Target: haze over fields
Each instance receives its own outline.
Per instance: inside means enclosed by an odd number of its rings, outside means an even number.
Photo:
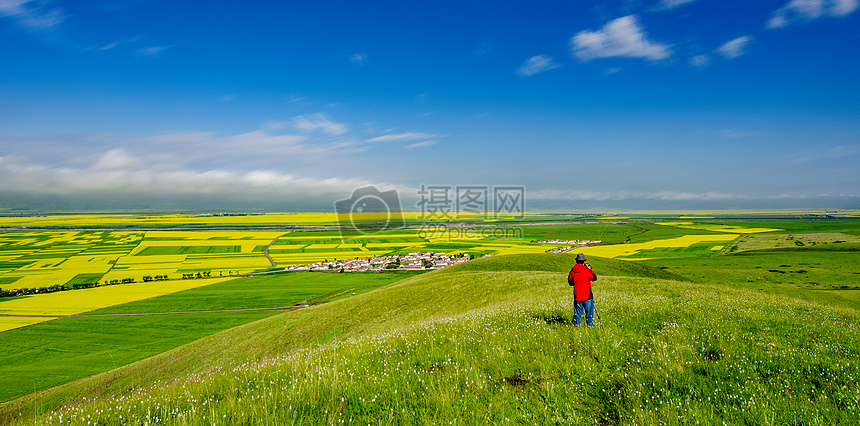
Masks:
[[[333,202],[366,185],[399,190],[407,210],[421,185],[525,185],[529,209],[674,208],[857,208],[860,204],[860,84],[860,19],[858,0],[772,0],[754,1],[676,0],[618,0],[583,2],[264,2],[251,5],[188,1],[0,0],[0,211],[82,209],[331,210]]]

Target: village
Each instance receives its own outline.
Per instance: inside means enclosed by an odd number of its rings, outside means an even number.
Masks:
[[[420,252],[411,252],[406,255],[394,255],[366,258],[358,258],[346,260],[338,260],[318,262],[307,265],[294,265],[286,267],[284,271],[323,271],[356,272],[401,270],[432,270],[439,269],[465,262],[471,259],[470,254],[452,255],[442,253]]]
[[[563,240],[554,239],[550,240],[544,240],[538,241],[538,243],[549,244],[567,244],[567,246],[563,246],[554,248],[546,251],[552,253],[565,253],[575,248],[581,247],[589,245],[598,244],[602,242],[601,240]]]

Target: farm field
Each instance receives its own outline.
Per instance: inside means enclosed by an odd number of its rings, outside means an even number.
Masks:
[[[615,223],[622,218],[607,216],[613,221],[565,225],[512,223],[499,228],[481,227],[451,228],[410,228],[355,236],[342,240],[338,230],[270,230],[188,231],[176,230],[113,232],[109,231],[15,231],[0,234],[0,289],[85,285],[97,282],[140,281],[146,276],[166,275],[171,278],[179,278],[186,274],[208,273],[212,276],[230,276],[268,269],[271,265],[262,252],[268,244],[280,237],[270,250],[270,255],[279,267],[326,260],[408,253],[414,251],[483,254],[538,253],[555,246],[535,242],[544,239],[585,239],[616,243],[630,240],[629,244],[588,249],[596,255],[634,259],[686,256],[709,256],[720,244],[705,244],[724,241],[730,233],[752,238],[752,233],[772,234],[779,232],[805,233],[811,221],[736,222],[731,224],[681,221]],[[179,221],[190,216],[161,216],[150,218],[130,216],[73,216],[40,218],[13,218],[20,221],[32,220],[83,221],[75,224],[97,224],[105,220],[158,220],[178,226]],[[207,220],[228,220],[244,223],[253,223],[266,216],[307,218],[308,223],[328,217],[324,214],[228,216],[199,216]],[[839,220],[815,224],[818,232],[842,232],[846,226]],[[719,235],[709,241],[704,235]],[[682,253],[684,244],[688,244],[687,253]]]
[[[17,297],[6,300],[0,299],[0,330],[9,330],[18,327],[56,319],[58,317],[75,315],[115,305],[127,303],[163,295],[202,286],[211,285],[231,278],[216,278],[212,279],[201,279],[166,281],[159,281],[148,283],[137,283],[97,287],[61,292],[57,292]],[[22,317],[27,317],[26,321],[22,321]]]
[[[773,228],[755,227],[739,225],[718,224],[710,223],[678,222],[657,222],[658,224],[666,226],[671,226],[680,228],[702,230],[731,233],[750,234],[762,233],[769,232],[782,231],[782,229]]]
[[[264,213],[197,214],[175,214],[131,213],[79,214],[75,213],[31,216],[7,214],[0,216],[0,228],[18,228],[22,227],[53,228],[59,230],[63,228],[158,228],[189,227],[196,228],[219,227],[287,227],[298,225],[327,226],[338,226],[337,214],[333,212],[270,212]],[[492,219],[477,217],[472,219],[477,222],[493,223],[542,222],[553,222],[595,220],[609,221],[628,220],[655,220],[678,221],[711,219],[715,222],[730,220],[742,220],[746,221],[765,220],[769,221],[804,218],[840,218],[845,219],[860,218],[858,210],[845,210],[838,213],[828,213],[821,210],[789,210],[757,211],[737,210],[686,214],[668,211],[634,211],[619,215],[600,213],[571,213],[527,212],[523,220],[503,217]],[[409,223],[425,220],[419,212],[403,211],[403,218]]]
[[[83,315],[93,315],[123,313],[175,312],[186,311],[246,309],[290,306],[320,299],[331,300],[332,294],[347,291],[346,295],[360,294],[421,273],[416,271],[401,271],[382,273],[354,273],[348,274],[301,272],[259,275],[223,281],[154,298],[109,307],[89,312]]]
[[[104,280],[121,279],[127,277],[141,277],[145,275],[167,275],[172,278],[177,278],[184,274],[192,274],[209,272],[212,276],[228,276],[268,269],[271,265],[265,257],[263,252],[266,246],[279,236],[287,232],[247,231],[147,231],[145,236],[133,251],[118,260],[113,268],[104,276]]]
[[[273,315],[278,311],[252,311],[245,312],[109,317],[70,317],[0,333],[0,339],[3,349],[0,353],[0,401],[31,392],[41,390],[107,371],[170,350],[208,335]]]
[[[833,306],[841,306],[860,309],[860,244],[839,243],[805,247],[753,250],[731,255],[724,255],[712,257],[646,259],[643,264],[659,267],[684,276],[696,281],[769,293],[788,295],[792,297]]]
[[[720,235],[687,235],[673,238],[654,240],[648,242],[588,247],[576,249],[575,252],[581,252],[590,255],[631,260],[641,260],[651,258],[682,257],[697,257],[713,255],[714,248],[718,247],[737,238],[738,234],[724,234]]]
[[[143,238],[144,232],[9,232],[0,234],[0,288],[22,288],[45,287],[52,285],[64,285],[83,284],[98,281],[117,259],[130,253]]]
[[[328,301],[364,293],[415,274],[411,273],[339,274],[299,272],[226,280],[184,280],[175,283],[209,284],[162,296],[91,311],[84,315],[66,318],[0,333],[0,401],[32,391],[35,383],[36,389],[42,389],[93,375],[169,350],[213,333],[281,313],[277,310],[233,312],[190,313],[164,315],[100,316],[93,315],[246,309],[290,306],[312,300]],[[81,306],[87,303],[89,291],[127,288],[138,285],[130,284],[50,294],[58,296],[82,295],[74,303]],[[74,310],[46,305],[43,310],[54,309],[70,315]],[[0,302],[0,307],[16,300]],[[145,286],[158,284],[139,284]]]
[[[185,274],[208,273],[212,276],[228,276],[268,269],[270,265],[263,252],[266,246],[287,231],[157,231],[135,232],[8,232],[0,234],[0,288],[9,289],[46,287],[57,285],[69,287],[97,283],[119,282],[123,280],[142,281],[144,276],[165,275],[172,279],[180,278]]]
[[[0,216],[0,227],[72,228],[103,227],[130,228],[145,227],[191,227],[195,228],[230,227],[285,227],[305,225],[320,226],[338,226],[338,215],[333,212],[309,212],[305,213],[200,214],[173,214],[153,215],[131,214],[79,214],[32,216]],[[537,220],[580,218],[584,215],[549,215],[542,213],[528,213],[525,217]],[[400,216],[409,223],[433,219],[433,216],[424,216],[418,212],[403,211]],[[485,217],[481,215],[459,214],[458,220],[484,221]],[[515,219],[502,216],[488,221],[504,221]]]
[[[736,238],[739,234],[728,234],[723,231],[700,229],[686,229],[668,226],[650,226],[645,228],[637,224],[596,224],[508,226],[494,236],[492,228],[469,227],[461,228],[436,228],[396,230],[358,236],[343,240],[338,231],[299,231],[280,238],[268,251],[279,266],[308,263],[329,259],[341,259],[376,256],[388,254],[404,254],[414,251],[445,252],[451,254],[468,253],[474,256],[525,253],[540,253],[563,244],[538,244],[538,240],[555,239],[581,239],[598,240],[610,243],[621,243],[630,237],[631,243],[591,247],[577,250],[605,257],[641,258],[640,252],[648,252],[657,257],[667,256],[671,257],[697,255],[710,256],[714,247],[724,244]],[[684,253],[678,254],[669,251],[683,249]],[[656,250],[671,249],[660,254]],[[518,233],[510,232],[513,227]]]
[[[725,253],[731,253],[748,251],[753,250],[761,250],[783,248],[810,247],[822,244],[847,243],[860,243],[860,236],[853,235],[837,232],[831,232],[829,233],[777,234],[753,235],[743,235],[731,244],[725,247]]]
[[[811,221],[772,221],[777,227],[760,226],[769,222],[738,222],[730,224],[705,222],[596,223],[563,225],[541,224],[505,225],[499,228],[484,226],[407,228],[353,236],[334,230],[262,231],[210,231],[76,232],[8,232],[0,234],[0,289],[87,285],[97,282],[143,281],[144,277],[163,276],[174,278],[200,274],[216,277],[238,275],[267,269],[272,266],[264,254],[265,247],[273,242],[269,254],[278,267],[332,260],[408,253],[414,251],[446,252],[450,254],[469,253],[473,256],[544,252],[558,245],[536,243],[545,239],[587,239],[619,244],[590,247],[579,251],[606,257],[618,257],[631,260],[680,257],[706,257],[728,250],[766,248],[782,237],[767,237],[787,232],[806,235]],[[834,241],[854,241],[860,238],[844,220],[813,224],[821,229],[816,233],[821,239],[826,234]],[[792,244],[804,244],[800,239]]]

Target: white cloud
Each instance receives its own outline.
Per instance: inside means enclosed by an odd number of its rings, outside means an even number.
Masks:
[[[412,149],[415,148],[426,147],[431,146],[436,144],[436,141],[424,141],[422,142],[414,143],[405,147],[408,149]]]
[[[545,71],[560,67],[560,65],[554,62],[552,57],[545,55],[538,55],[530,58],[519,68],[516,70],[517,74],[524,76],[530,76]]]
[[[711,59],[710,56],[706,55],[699,55],[692,57],[690,60],[690,65],[694,67],[701,68],[707,66]]]
[[[815,20],[824,17],[834,17],[845,16],[857,10],[860,5],[860,0],[792,0],[781,8],[773,12],[766,25],[767,28],[780,28],[794,23]]]
[[[831,4],[830,11],[831,16],[843,16],[849,14],[858,9],[858,0],[834,0]]]
[[[125,151],[121,149],[113,149],[103,154],[92,166],[90,170],[99,171],[126,170],[135,168],[137,166],[135,159],[127,155]]]
[[[742,36],[727,42],[718,48],[716,50],[727,58],[734,58],[739,56],[745,53],[743,50],[748,43],[752,40],[752,36]]]
[[[353,53],[353,54],[349,56],[350,61],[360,66],[364,66],[368,57],[366,54],[360,53]]]
[[[412,132],[405,132],[403,133],[388,134],[372,138],[367,140],[367,142],[381,142],[404,141],[422,139],[427,139],[435,137],[436,135],[422,133]]]
[[[787,165],[794,165],[825,160],[829,160],[855,156],[860,156],[860,144],[853,145],[843,145],[835,146],[825,149],[817,149],[812,152],[803,153],[792,160],[788,161]]]
[[[118,42],[113,42],[106,45],[96,48],[96,50],[101,51],[111,50],[112,49],[120,45],[122,43]]]
[[[138,52],[139,54],[147,56],[152,56],[160,54],[162,52],[172,46],[153,46],[147,48],[139,49]]]
[[[586,61],[596,58],[602,58],[619,56],[623,57],[644,58],[653,61],[665,59],[670,56],[669,45],[654,43],[648,40],[638,25],[635,16],[629,15],[606,23],[602,29],[594,31],[585,30],[570,38],[571,51],[580,59]]]
[[[326,198],[333,201],[348,195],[355,188],[374,184],[364,179],[335,177],[322,179],[302,177],[270,170],[237,171],[221,169],[211,169],[199,171],[182,168],[163,169],[141,158],[132,158],[120,150],[114,150],[103,154],[92,167],[55,167],[10,160],[8,157],[0,158],[0,191],[9,192],[26,191],[35,195],[55,194],[72,195],[102,194],[106,197],[120,193],[126,196],[166,198],[188,195],[209,195],[231,199],[261,199],[283,197],[284,201],[312,198]],[[133,163],[138,167],[102,167],[103,160],[118,157]],[[375,184],[387,188],[391,185]]]
[[[693,2],[697,0],[662,0],[653,7],[654,10],[670,10]]]
[[[319,113],[311,114],[301,115],[293,118],[291,123],[293,127],[307,133],[313,133],[319,131],[332,136],[339,136],[347,133],[348,129],[346,125],[332,121],[326,115]]]
[[[64,20],[64,16],[61,9],[55,8],[47,8],[39,5],[35,5],[29,0],[0,0],[0,16],[4,16],[13,18],[21,25],[30,29],[43,30],[52,29]]]

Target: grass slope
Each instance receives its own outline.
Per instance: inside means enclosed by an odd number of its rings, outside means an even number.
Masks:
[[[175,350],[98,376],[2,405],[2,420],[20,419],[38,423],[167,424],[328,424],[352,422],[378,424],[500,423],[575,424],[697,424],[845,423],[856,420],[860,404],[860,393],[855,384],[860,375],[857,363],[860,316],[856,310],[815,305],[781,296],[647,277],[614,277],[598,268],[598,259],[589,259],[602,276],[594,288],[605,327],[588,330],[571,326],[571,296],[562,271],[528,270],[530,263],[552,264],[554,255],[533,255],[515,263],[500,257],[426,274],[353,298],[275,316],[213,335]],[[38,411],[56,407],[61,402],[72,404],[64,409],[31,417]],[[507,270],[485,270],[494,262],[507,264]],[[161,380],[128,393],[132,383],[150,383]],[[666,272],[642,266],[646,276]]]
[[[483,258],[461,264],[442,270],[444,274],[472,271],[532,271],[555,272],[567,274],[575,263],[574,259],[575,255],[570,253],[520,254]],[[589,256],[586,261],[591,264],[597,276],[622,276],[687,281],[688,279],[678,274],[656,268],[622,260]]]
[[[78,317],[52,321],[28,327],[7,331],[0,334],[0,343],[3,349],[0,353],[0,401],[38,390],[49,388],[110,370],[118,366],[126,365],[194,341],[208,335],[275,314],[272,310],[249,312],[234,312],[226,314],[194,314],[118,317]]]
[[[379,292],[374,292],[352,299],[359,302],[334,303],[279,315],[270,321],[260,321],[208,337],[184,347],[95,377],[91,380],[61,386],[0,405],[0,420],[10,413],[31,411],[35,400],[47,408],[75,397],[108,394],[123,390],[131,383],[144,383],[154,380],[163,380],[190,373],[198,373],[234,363],[275,356],[329,341],[339,337],[344,338],[385,331],[441,315],[453,315],[504,301],[517,300],[518,293],[531,291],[527,286],[506,281],[499,284],[504,292],[486,285],[479,271],[488,274],[501,270],[519,270],[521,276],[528,277],[538,268],[553,270],[559,288],[566,288],[566,274],[573,262],[573,254],[541,254],[501,256],[479,259],[424,275],[438,277],[430,281],[411,279]],[[672,275],[659,270],[613,259],[589,258],[599,274],[618,274],[625,270],[635,271],[624,275],[661,276]],[[187,299],[181,292],[172,296],[116,307],[122,311],[139,311],[138,304],[157,311]],[[315,282],[323,277],[329,280],[341,278],[352,279],[349,274],[304,273],[282,276],[290,282],[303,276]],[[393,275],[379,274],[381,278],[391,280]],[[476,287],[466,285],[474,282],[482,282]],[[103,367],[111,366],[105,358]],[[192,293],[198,294],[207,290],[197,290]]]
[[[344,291],[364,292],[366,288],[377,288],[417,274],[416,272],[390,273],[357,273],[345,274],[310,272],[291,272],[260,275],[237,279],[154,298],[93,311],[87,314],[194,311],[199,310],[215,310],[242,309],[289,306],[310,301],[322,295]]]
[[[92,311],[81,317],[66,318],[0,333],[0,401],[87,377],[164,352],[214,333],[280,313],[280,311],[262,311],[97,317],[86,315],[222,310],[289,306],[348,291],[344,296],[368,291],[417,274],[413,272],[399,273],[368,273],[348,274],[298,272],[263,275],[231,280],[157,297]]]
[[[640,263],[662,268],[695,281],[736,287],[777,294],[786,294],[811,302],[860,309],[860,244],[839,243],[803,247],[756,250],[708,258],[662,259],[645,260]]]

